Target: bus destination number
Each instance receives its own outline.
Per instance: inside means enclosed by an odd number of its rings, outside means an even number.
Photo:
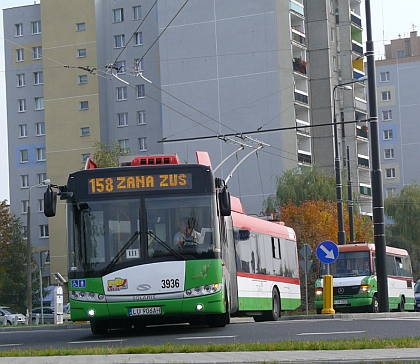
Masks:
[[[192,189],[191,177],[191,173],[176,173],[174,174],[144,175],[130,176],[97,177],[88,179],[88,194],[102,194],[120,192],[128,192],[146,190],[161,190],[184,189]]]
[[[129,311],[129,316],[133,316],[152,315],[158,315],[162,314],[162,312],[161,307],[145,307],[141,308],[130,308]]]
[[[162,288],[164,289],[175,288],[179,288],[180,286],[180,284],[179,279],[166,279],[161,281],[162,285],[161,289]]]

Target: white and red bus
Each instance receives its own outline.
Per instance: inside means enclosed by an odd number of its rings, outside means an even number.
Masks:
[[[333,307],[336,312],[349,312],[353,311],[372,312],[378,312],[378,305],[376,269],[375,244],[356,243],[355,244],[339,245],[339,257],[330,266],[330,273],[333,277]],[[386,246],[386,255],[389,305],[390,310],[414,310],[414,284],[410,257],[407,250]],[[323,277],[327,272],[327,264],[321,264],[321,277],[316,282],[315,286],[316,298],[315,303],[317,311],[320,314],[323,307]]]

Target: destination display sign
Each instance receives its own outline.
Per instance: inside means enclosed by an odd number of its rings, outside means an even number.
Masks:
[[[146,190],[148,191],[163,190],[192,189],[192,173],[171,173],[169,174],[147,175],[128,175],[96,177],[88,179],[88,194],[102,194],[139,191]]]

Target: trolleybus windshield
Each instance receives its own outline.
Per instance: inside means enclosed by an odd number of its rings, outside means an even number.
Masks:
[[[329,264],[329,274],[336,278],[340,277],[359,276],[367,276],[366,271],[371,272],[370,263],[370,252],[365,250],[366,251],[340,252],[338,258],[331,264]],[[328,273],[328,269],[327,264],[322,264],[321,269],[321,277]],[[368,270],[366,270],[366,261],[368,265]]]
[[[94,199],[69,203],[69,225],[74,227],[69,229],[70,267],[70,275],[76,276],[101,276],[115,270],[146,263],[160,262],[168,260],[207,259],[220,257],[220,243],[216,221],[216,210],[214,204],[214,195],[210,194],[190,195],[170,195],[158,196],[151,195],[126,198]],[[175,236],[181,234],[186,235],[185,228],[185,222],[192,228],[195,239],[191,244],[187,243],[182,246],[175,244]]]

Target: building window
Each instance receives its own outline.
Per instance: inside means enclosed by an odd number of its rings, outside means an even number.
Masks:
[[[389,82],[390,78],[389,72],[381,72],[380,75],[380,82]]]
[[[136,85],[136,97],[139,98],[144,98],[145,96],[145,85],[143,84],[141,85]]]
[[[382,119],[383,121],[387,121],[392,120],[392,111],[390,110],[386,110],[382,111]]]
[[[23,24],[21,23],[17,23],[19,24],[15,24],[15,35],[16,37],[20,37],[23,36]]]
[[[49,237],[49,230],[48,225],[40,225],[40,237],[43,238]]]
[[[119,146],[123,152],[129,152],[129,139],[120,139],[122,140],[118,140],[118,142]]]
[[[78,78],[78,84],[84,84],[88,83],[88,76],[86,75],[79,75]]]
[[[385,130],[383,131],[384,139],[385,140],[392,140],[393,138],[393,130],[389,129],[391,130]]]
[[[83,21],[83,23],[77,23],[76,26],[76,31],[85,31],[86,29],[86,25]]]
[[[22,214],[27,214],[28,210],[28,200],[23,200],[21,201],[22,209]]]
[[[396,58],[404,58],[405,56],[405,52],[402,50],[398,51],[396,53]]]
[[[85,48],[83,49],[78,49],[77,52],[77,57],[80,58],[86,57],[87,53],[86,49]]]
[[[44,212],[44,199],[38,199],[38,212]]]
[[[89,136],[90,134],[90,128],[88,127],[83,127],[81,128],[80,129],[80,136]]]
[[[386,198],[394,196],[396,193],[396,189],[394,188],[386,188]]]
[[[133,6],[133,19],[136,20],[141,19],[141,6]]]
[[[330,2],[329,9],[331,14],[334,14],[335,9],[334,4],[334,0],[330,0]]]
[[[36,136],[41,136],[45,135],[45,124],[44,122],[40,122],[35,124],[36,130]]]
[[[331,27],[330,30],[330,34],[331,42],[335,42],[335,27]]]
[[[87,154],[82,154],[81,156],[82,162],[83,162],[85,163],[90,156],[90,153],[85,153]]]
[[[386,174],[386,178],[395,178],[395,168],[387,168],[389,169],[385,169]]]
[[[334,71],[337,71],[337,58],[336,56],[332,56],[332,67]]]
[[[34,85],[39,85],[43,84],[43,71],[37,71],[39,72],[34,72]]]
[[[26,112],[26,99],[19,99],[18,102],[18,112]]]
[[[135,59],[134,62],[134,66],[136,71],[139,72],[143,72],[144,70],[144,59]]]
[[[29,186],[29,175],[23,175],[19,176],[21,177],[21,188],[28,188]]]
[[[27,133],[27,124],[21,124],[23,125],[19,125],[19,138],[24,138],[28,136]]]
[[[39,173],[41,174],[37,174],[37,184],[42,184],[47,178],[47,174],[45,173]]]
[[[138,138],[139,147],[139,151],[147,151],[147,138],[145,137],[140,137],[142,138]]]
[[[44,108],[44,98],[42,97],[37,97],[39,98],[35,98],[35,110],[43,110]]]
[[[27,163],[29,161],[28,156],[28,149],[24,149],[19,151],[20,159],[20,163]]]
[[[47,160],[46,159],[46,150],[43,146],[43,148],[36,148],[37,163],[38,162]]]
[[[120,86],[122,87],[117,87],[117,101],[120,101],[127,100],[127,86]]]
[[[122,74],[126,73],[126,61],[124,60],[122,61],[118,61],[116,62],[117,72],[118,74]]]
[[[390,101],[391,99],[391,92],[389,91],[383,91],[385,92],[381,92],[381,100],[384,101]]]
[[[32,34],[40,34],[41,32],[41,21],[34,21],[36,22],[32,22],[31,25],[32,30]]]
[[[18,49],[16,49],[16,62],[23,62],[24,60],[24,49],[20,48]]]
[[[87,110],[89,107],[88,101],[81,101],[79,104],[79,109],[82,110]]]
[[[25,86],[25,74],[17,74],[17,87],[21,87]]]
[[[127,100],[127,86],[120,86],[122,87],[117,87],[117,101]]]
[[[40,46],[35,46],[37,47],[32,47],[32,55],[33,53],[32,59],[35,60],[42,59],[42,47]]]
[[[142,32],[136,32],[135,35],[135,45],[143,45],[143,37]]]
[[[125,46],[125,35],[117,35],[115,36],[114,37],[114,47],[117,48],[121,48]]]
[[[146,111],[144,110],[140,110],[142,111],[137,111],[137,124],[140,125],[145,125],[146,123]]]
[[[119,127],[126,126],[128,126],[128,113],[126,112],[122,113],[119,113],[117,114],[118,124]]]
[[[394,159],[394,149],[385,149],[384,152],[384,158],[387,159]]]
[[[124,21],[124,13],[123,8],[113,9],[113,22],[120,22]]]

